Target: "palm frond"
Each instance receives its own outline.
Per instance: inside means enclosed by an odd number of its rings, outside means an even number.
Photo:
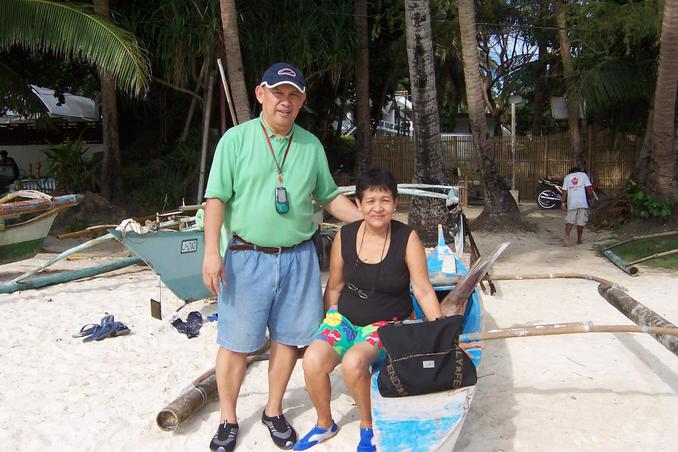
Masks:
[[[135,96],[142,94],[147,88],[150,78],[150,64],[146,53],[133,34],[115,25],[108,20],[95,14],[91,8],[74,4],[43,0],[1,0],[0,5],[0,50],[8,50],[16,45],[32,51],[49,52],[65,57],[86,61],[113,77],[121,90]]]
[[[596,66],[585,71],[576,83],[575,96],[585,102],[587,112],[595,112],[601,110],[614,108],[625,102],[632,101],[647,95],[647,82],[631,65],[616,61],[611,61],[603,59]]]
[[[0,116],[5,115],[8,110],[25,117],[36,117],[45,113],[44,105],[39,101],[30,87],[23,78],[10,67],[0,61]]]

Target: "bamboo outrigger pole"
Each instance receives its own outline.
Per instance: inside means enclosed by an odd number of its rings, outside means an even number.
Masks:
[[[628,318],[638,325],[646,325],[654,327],[667,328],[677,328],[676,326],[653,311],[637,301],[617,286],[611,286],[600,284],[597,290],[603,298],[616,308]],[[677,356],[678,356],[678,337],[661,332],[654,333],[650,332],[655,339]]]
[[[629,325],[596,325],[589,321],[584,322],[557,324],[529,325],[460,335],[459,342],[470,342],[486,340],[492,340],[508,338],[538,336],[553,335],[587,333],[614,333],[618,332],[635,333],[648,333],[654,335],[670,336],[675,339],[678,334],[678,328],[674,327],[664,327]]]
[[[626,290],[617,284],[603,278],[592,275],[577,273],[564,272],[560,273],[526,274],[496,274],[492,275],[492,280],[501,281],[516,280],[514,281],[529,280],[556,279],[582,279],[599,283],[604,285],[620,287],[622,290]],[[451,285],[456,284],[463,278],[457,277],[452,278],[431,278],[431,283],[439,285]]]

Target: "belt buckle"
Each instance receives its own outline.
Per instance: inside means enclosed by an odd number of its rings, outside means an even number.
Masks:
[[[278,246],[277,249],[277,253],[274,254],[280,255],[281,254],[283,249],[282,250],[282,246]]]

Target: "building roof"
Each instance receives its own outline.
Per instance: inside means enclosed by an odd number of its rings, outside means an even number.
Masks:
[[[99,117],[95,103],[92,99],[67,93],[63,93],[64,102],[60,104],[58,97],[55,97],[53,90],[47,88],[30,85],[33,92],[45,107],[47,115],[52,118],[65,120],[70,122],[89,121],[98,121]],[[35,121],[34,119],[21,116],[15,112],[11,111],[7,111],[5,115],[0,117],[0,123],[22,123]]]

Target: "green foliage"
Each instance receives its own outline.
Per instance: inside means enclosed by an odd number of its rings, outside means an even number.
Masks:
[[[668,199],[660,199],[639,189],[635,182],[629,181],[626,188],[626,195],[633,206],[635,216],[642,219],[658,218],[662,220],[666,220],[670,218],[674,207],[678,205],[678,196]]]
[[[44,53],[53,53],[67,59],[71,58],[92,64],[114,77],[122,90],[132,95],[139,95],[146,90],[150,77],[150,67],[146,53],[133,34],[113,24],[109,21],[95,14],[91,6],[81,6],[70,3],[45,0],[2,0],[0,4],[0,52],[9,50],[14,47],[20,47],[33,51]]]
[[[652,255],[672,250],[678,249],[678,236],[670,236],[668,237],[656,237],[637,240],[615,247],[614,252],[627,262],[631,262]],[[654,267],[674,269],[678,269],[678,255],[674,254],[660,257],[643,262],[642,265],[646,265]]]
[[[56,180],[58,189],[65,192],[72,193],[81,193],[85,191],[95,191],[96,187],[96,172],[99,162],[92,159],[88,160],[84,158],[89,148],[84,146],[84,142],[79,139],[73,140],[67,139],[62,144],[56,145],[45,151],[50,165],[49,171]]]
[[[173,146],[156,151],[152,157],[147,148],[137,150],[134,154],[150,156],[146,161],[137,161],[133,164],[126,166],[121,170],[125,186],[142,207],[148,211],[162,211],[180,206],[184,200],[188,205],[195,200],[195,194],[197,190],[201,143],[201,133],[199,127],[190,130],[187,141],[177,143]],[[214,149],[216,142],[216,136],[210,136],[209,149]],[[209,171],[209,161],[206,166]]]

